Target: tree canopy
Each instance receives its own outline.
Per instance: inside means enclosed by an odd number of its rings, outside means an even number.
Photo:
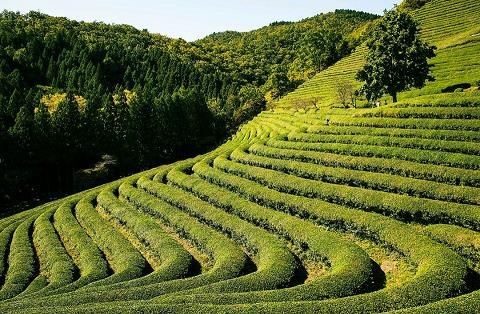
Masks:
[[[349,54],[364,38],[363,37],[372,21],[378,18],[378,15],[350,10],[336,10],[335,12],[322,14],[296,22],[277,22],[253,31],[244,33],[228,31],[220,33],[215,33],[194,43],[198,47],[203,50],[214,65],[229,73],[242,85],[246,83],[253,84],[264,89],[264,92],[273,95],[277,98],[292,90],[307,79]],[[279,68],[288,79],[280,89],[282,93],[278,95],[278,88],[272,86],[270,80],[279,74]]]
[[[402,9],[411,10],[413,10],[418,9],[422,7],[426,4],[432,0],[403,0],[399,7]]]
[[[430,66],[427,59],[435,57],[435,47],[429,45],[420,39],[419,27],[416,21],[407,13],[396,10],[386,12],[382,20],[378,23],[369,36],[367,43],[369,50],[366,57],[366,63],[362,70],[357,73],[357,79],[361,81],[365,82],[361,90],[369,100],[374,100],[379,98],[386,94],[392,96],[393,102],[397,102],[397,93],[412,88],[422,88],[427,80],[433,80],[434,78],[430,76]]]

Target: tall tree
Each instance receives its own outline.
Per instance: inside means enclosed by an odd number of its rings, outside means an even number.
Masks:
[[[418,24],[409,14],[395,10],[386,12],[380,23],[373,30],[367,41],[367,45],[369,49],[366,59],[366,63],[362,70],[357,73],[357,79],[366,83],[362,86],[361,91],[366,95],[369,100],[374,100],[379,98],[385,94],[389,94],[393,98],[393,102],[397,102],[397,94],[402,91],[412,88],[422,88],[427,80],[435,80],[430,74],[430,66],[427,59],[435,57],[435,47],[423,42],[420,36]]]
[[[55,138],[59,140],[58,144],[65,147],[69,149],[76,148],[78,140],[78,134],[80,123],[80,114],[79,110],[78,105],[72,93],[67,93],[67,94],[64,100],[60,102],[56,110],[52,114],[52,125],[53,129]]]
[[[15,88],[12,93],[9,99],[8,104],[7,111],[9,115],[12,119],[15,119],[17,114],[18,113],[20,108],[24,105],[24,101],[23,97],[17,89]]]
[[[27,149],[31,146],[33,134],[33,114],[26,106],[22,106],[16,116],[15,123],[13,127],[9,131],[10,134],[15,140],[23,149]]]

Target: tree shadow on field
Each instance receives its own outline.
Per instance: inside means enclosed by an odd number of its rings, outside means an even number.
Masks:
[[[372,270],[372,282],[366,286],[363,292],[370,292],[374,291],[379,290],[386,287],[386,276],[384,272],[381,268],[380,265],[373,260],[371,258]]]
[[[202,273],[202,266],[200,262],[197,259],[193,258],[187,273],[185,277],[191,277],[199,275]]]
[[[300,259],[295,253],[294,255],[297,266],[298,266],[294,275],[289,285],[289,287],[291,287],[299,285],[306,283],[305,282],[308,278],[308,272],[304,266],[304,265]]]
[[[474,270],[470,268],[467,268],[467,275],[465,279],[467,288],[470,291],[475,291],[479,289],[480,289],[480,274]]]

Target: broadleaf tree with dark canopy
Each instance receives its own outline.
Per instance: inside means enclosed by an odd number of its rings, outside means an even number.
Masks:
[[[384,17],[371,33],[366,43],[369,49],[364,67],[357,74],[357,80],[365,82],[360,91],[366,95],[367,99],[372,100],[379,99],[385,94],[392,96],[393,102],[397,102],[397,94],[402,91],[412,88],[422,88],[427,80],[432,81],[435,79],[430,75],[430,66],[427,59],[434,57],[436,47],[426,44],[420,37],[419,27],[416,21],[407,13],[396,10],[391,11],[386,12]]]

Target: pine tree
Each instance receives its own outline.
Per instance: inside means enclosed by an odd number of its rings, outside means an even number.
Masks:
[[[16,116],[20,109],[24,104],[24,100],[21,94],[18,90],[19,89],[15,88],[10,97],[9,100],[7,107],[7,112],[10,117],[10,118],[15,119]]]
[[[80,113],[78,109],[78,105],[72,93],[67,93],[67,95],[63,101],[59,105],[52,115],[52,127],[54,132],[54,136],[57,140],[59,145],[67,150],[66,153],[72,153],[72,150],[76,149],[78,144],[78,133],[80,122]]]
[[[22,106],[16,116],[14,126],[9,129],[9,133],[18,144],[24,149],[28,149],[31,147],[33,136],[33,127],[34,123],[33,112],[26,107],[27,106]]]
[[[56,63],[52,55],[49,60],[48,66],[46,74],[47,81],[51,83],[53,82],[56,75],[55,71]]]

